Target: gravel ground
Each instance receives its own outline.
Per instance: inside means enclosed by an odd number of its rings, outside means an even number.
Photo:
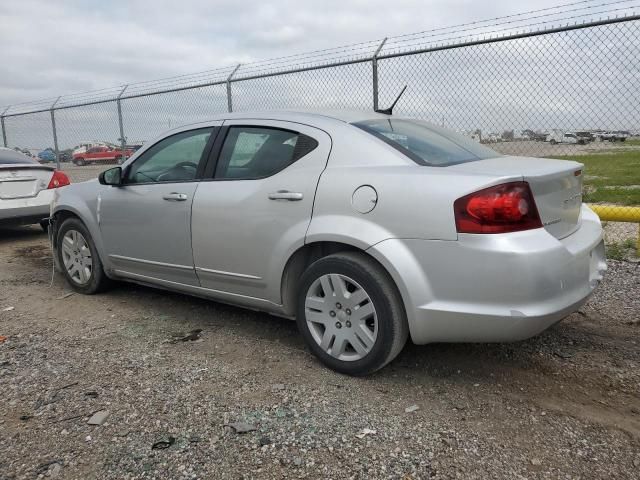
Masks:
[[[305,349],[294,323],[259,313],[137,286],[122,285],[98,296],[70,295],[61,277],[55,276],[51,285],[51,262],[45,237],[36,227],[0,231],[0,336],[0,386],[0,478],[96,478],[117,479],[140,478],[528,478],[640,478],[640,265],[613,261],[604,283],[584,309],[532,340],[512,344],[408,345],[395,362],[369,378],[349,378],[325,369]],[[87,424],[94,413],[110,413],[102,425]],[[254,431],[239,433],[227,425],[243,422]],[[202,330],[194,341],[175,340],[196,329]]]

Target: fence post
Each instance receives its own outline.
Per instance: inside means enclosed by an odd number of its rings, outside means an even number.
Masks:
[[[226,82],[227,92],[228,108],[228,112],[232,112],[233,111],[232,106],[231,82],[232,78],[238,70],[242,64],[238,64],[228,77]]]
[[[373,105],[374,111],[379,109],[379,97],[378,74],[378,67],[377,58],[380,52],[387,40],[386,36],[382,41],[373,55],[372,60],[372,67],[373,89]]]
[[[53,104],[51,105],[50,110],[52,128],[54,147],[54,151],[56,159],[56,167],[59,171],[61,167],[60,165],[59,150],[58,146],[57,133],[55,119],[54,108],[56,104],[57,104],[61,97],[59,96]]]
[[[7,106],[0,116],[0,120],[2,131],[3,145],[4,147],[8,147],[6,134],[5,119],[5,115],[7,111],[11,108],[11,106]]]
[[[121,104],[121,98],[123,94],[128,87],[126,84],[118,95],[116,102],[117,104],[117,109],[118,117],[120,138],[121,150],[121,162],[126,161],[126,139],[124,133],[123,120]]]

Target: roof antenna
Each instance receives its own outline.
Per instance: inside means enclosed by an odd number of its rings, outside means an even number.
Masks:
[[[393,109],[405,91],[407,87],[407,85],[405,85],[402,89],[397,97],[390,107],[386,109],[376,109],[374,112],[388,115],[392,115],[392,113]]]

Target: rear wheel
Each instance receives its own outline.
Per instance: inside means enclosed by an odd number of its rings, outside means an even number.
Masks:
[[[57,232],[56,242],[58,258],[66,280],[75,291],[85,294],[93,294],[103,290],[110,285],[110,281],[104,272],[102,264],[91,236],[83,223],[78,218],[69,218],[62,223]]]
[[[404,307],[396,287],[386,271],[366,255],[356,252],[346,252],[328,256],[313,263],[303,274],[298,295],[297,322],[300,331],[310,349],[321,361],[334,370],[351,375],[366,375],[383,367],[399,354],[406,342],[408,335],[408,329]]]
[[[122,156],[118,156],[114,159],[116,159],[116,163],[119,165],[123,164],[124,162],[124,161]]]

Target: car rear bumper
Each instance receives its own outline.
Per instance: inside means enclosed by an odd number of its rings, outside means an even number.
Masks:
[[[50,216],[50,204],[53,198],[53,190],[41,190],[36,197],[17,199],[4,199],[0,200],[0,225],[23,225],[37,223]]]
[[[371,248],[370,252],[387,267],[401,291],[407,312],[412,340],[418,344],[437,342],[484,342],[515,341],[534,336],[578,309],[585,302],[601,280],[606,268],[601,226],[598,217],[585,205],[582,210],[582,223],[578,230],[564,239],[557,239],[542,229],[507,234],[485,235],[460,235],[458,241],[401,240],[387,240]]]

